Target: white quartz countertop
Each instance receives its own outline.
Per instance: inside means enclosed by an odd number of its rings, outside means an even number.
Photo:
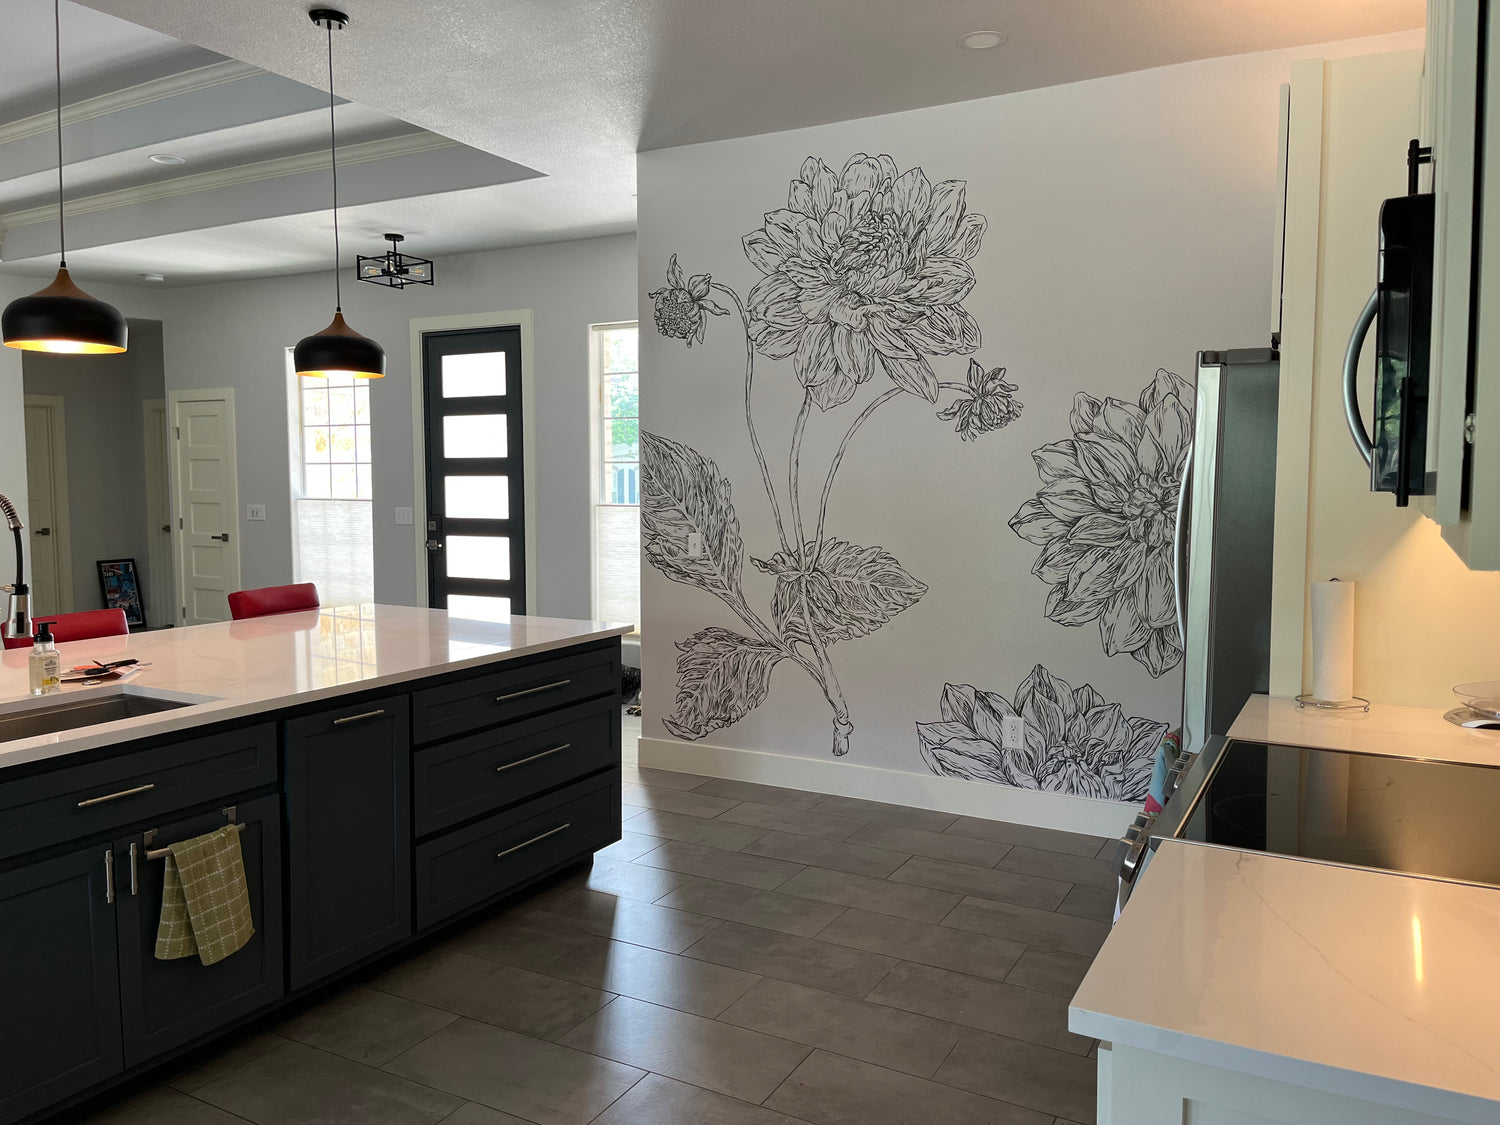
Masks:
[[[30,738],[0,742],[0,769],[110,744],[348,694],[621,635],[632,630],[630,625],[524,616],[493,623],[449,616],[446,611],[402,606],[368,605],[339,607],[60,644],[63,670],[94,660],[107,661],[133,657],[148,665],[126,681],[123,690],[192,700],[191,706]],[[82,693],[119,694],[121,685],[107,682],[97,687],[64,685],[64,696],[30,697],[27,663],[29,650],[17,649],[0,655],[0,715]]]
[[[1230,738],[1333,750],[1500,766],[1500,731],[1462,728],[1443,719],[1443,710],[1373,703],[1369,712],[1331,712],[1299,708],[1292,698],[1252,695],[1229,730]]]
[[[1069,1007],[1069,1027],[1079,1034],[1280,1081],[1465,1121],[1494,1123],[1500,1115],[1500,890],[1170,840],[1162,844]]]

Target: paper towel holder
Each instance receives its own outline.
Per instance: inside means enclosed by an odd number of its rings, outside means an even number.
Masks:
[[[1301,693],[1294,698],[1299,709],[1311,709],[1328,712],[1358,712],[1365,713],[1370,710],[1370,700],[1356,696],[1344,701],[1329,701],[1320,699],[1309,693]]]

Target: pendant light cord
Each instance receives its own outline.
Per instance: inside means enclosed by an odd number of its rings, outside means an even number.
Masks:
[[[332,46],[332,35],[333,25],[330,21],[327,25],[327,49],[329,92],[330,138],[330,150],[332,177],[332,193],[335,260],[336,312],[341,312],[340,249],[339,232],[336,140],[334,80]]]
[[[60,0],[54,0],[55,62],[56,124],[57,155],[58,159],[58,193],[60,268],[66,268],[66,248],[63,196],[63,175],[62,102],[60,44]]]

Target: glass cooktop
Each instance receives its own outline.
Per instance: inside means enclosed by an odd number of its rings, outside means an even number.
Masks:
[[[1407,873],[1500,885],[1500,768],[1397,758],[1230,740],[1178,835],[1189,840]]]

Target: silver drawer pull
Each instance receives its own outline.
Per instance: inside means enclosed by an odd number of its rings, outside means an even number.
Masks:
[[[370,719],[382,716],[387,712],[382,708],[378,708],[370,711],[333,720],[333,725],[338,726]]]
[[[155,789],[154,783],[148,783],[143,785],[110,794],[83,800],[77,803],[77,807],[81,809],[146,792]]]
[[[564,679],[547,684],[502,695],[496,697],[496,703],[503,703],[508,701],[567,686],[571,683],[571,679]]]
[[[105,849],[104,857],[106,880],[106,895],[107,903],[113,904],[115,900],[114,861],[112,849]]]
[[[496,767],[496,772],[502,772],[572,748],[570,743],[565,743],[547,750],[540,752],[514,762],[507,763]]]
[[[512,847],[498,853],[496,858],[503,858],[564,831],[571,827],[570,822],[561,825]]]
[[[138,894],[138,860],[139,848],[137,842],[133,841],[129,844],[130,867],[130,892],[133,898]]]

